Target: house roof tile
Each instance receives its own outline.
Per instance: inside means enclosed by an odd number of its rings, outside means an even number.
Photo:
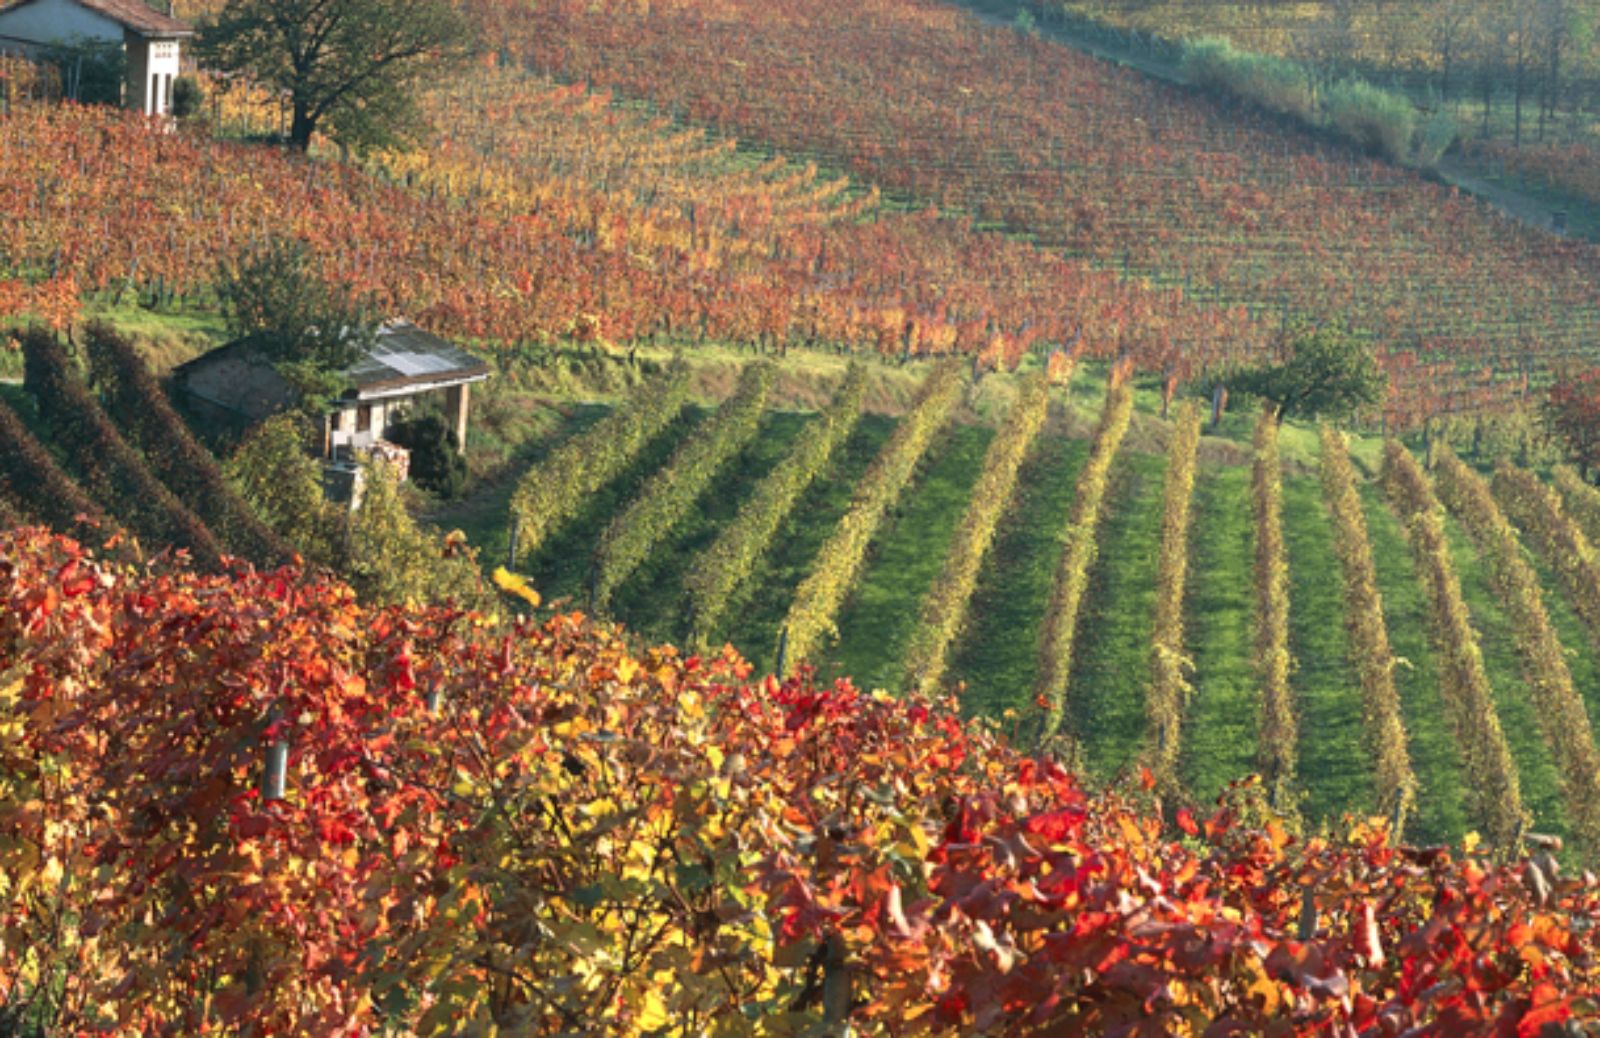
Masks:
[[[73,0],[81,6],[104,16],[143,36],[168,38],[194,35],[194,28],[186,22],[156,10],[140,0]],[[0,1],[0,14],[28,5],[36,0],[15,0],[11,2]]]

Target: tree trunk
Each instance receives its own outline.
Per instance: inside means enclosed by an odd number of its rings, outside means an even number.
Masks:
[[[309,144],[316,127],[316,120],[305,101],[297,98],[293,105],[293,116],[289,136],[289,144],[296,150],[303,152],[308,150]]]
[[[1447,37],[1441,49],[1441,103],[1448,106],[1452,100],[1451,93],[1451,79],[1453,50],[1451,40]]]
[[[1562,53],[1565,44],[1564,27],[1559,23],[1553,26],[1550,47],[1550,58],[1546,76],[1547,109],[1550,122],[1554,123],[1561,96],[1560,80]],[[1542,142],[1545,135],[1545,114],[1541,113],[1539,136]]]
[[[1481,72],[1480,84],[1482,89],[1482,114],[1481,137],[1489,139],[1490,120],[1493,96],[1494,81],[1486,66]]]
[[[1520,147],[1522,142],[1523,107],[1525,91],[1526,45],[1523,33],[1519,31],[1515,71],[1513,82],[1514,92],[1514,128],[1513,143],[1514,147]]]

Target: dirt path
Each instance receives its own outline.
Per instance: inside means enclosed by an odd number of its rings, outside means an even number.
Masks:
[[[1455,156],[1445,156],[1435,167],[1441,179],[1462,191],[1473,195],[1513,217],[1536,228],[1547,230],[1551,228],[1552,211],[1548,203],[1517,190],[1488,182],[1475,173],[1467,163]]]
[[[1541,230],[1550,230],[1552,210],[1549,202],[1505,186],[1490,183],[1475,173],[1469,164],[1454,156],[1447,156],[1437,164],[1435,171],[1441,181],[1479,199],[1514,219]],[[1187,82],[1174,65],[1153,56],[1073,33],[1068,27],[1035,23],[1035,32],[1088,55],[1174,85],[1187,86]],[[1010,0],[952,0],[990,25],[1009,28],[1014,24]]]

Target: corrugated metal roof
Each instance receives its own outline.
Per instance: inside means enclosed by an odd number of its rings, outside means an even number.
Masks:
[[[488,369],[485,363],[446,341],[425,331],[406,321],[392,321],[379,328],[375,347],[345,373],[356,392],[394,388],[412,382],[432,382],[473,379],[487,375]]]
[[[485,362],[406,321],[396,319],[378,328],[374,348],[344,372],[349,387],[344,397],[357,399],[390,395],[411,385],[432,389],[486,379],[490,370]],[[279,390],[287,387],[275,370],[255,353],[253,339],[246,337],[208,352],[173,369],[181,384],[192,379],[195,390],[204,384],[208,400],[258,418],[284,406]]]

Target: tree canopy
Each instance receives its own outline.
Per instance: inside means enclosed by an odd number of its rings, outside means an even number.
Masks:
[[[1291,414],[1338,418],[1382,402],[1388,381],[1371,346],[1353,337],[1341,324],[1332,323],[1319,326],[1298,326],[1287,333],[1282,362],[1248,368],[1236,374],[1232,381],[1236,388],[1274,403],[1279,421]]]
[[[221,266],[216,287],[227,327],[234,336],[251,338],[258,352],[301,391],[309,406],[319,406],[322,398],[335,395],[343,389],[341,373],[367,352],[375,342],[376,326],[365,304],[328,284],[306,245],[294,238],[274,239]]]
[[[1569,456],[1586,476],[1600,465],[1600,368],[1593,368],[1559,378],[1552,384],[1545,410],[1550,428],[1566,446]]]
[[[324,132],[342,145],[358,150],[402,144],[416,136],[422,124],[412,96],[420,76],[464,54],[468,28],[449,0],[414,0],[398,4],[383,0],[229,0],[215,20],[201,27],[199,48],[204,61],[220,71],[242,73],[266,88],[279,90],[289,98],[292,114],[289,136],[292,145],[305,151],[315,133]]]

